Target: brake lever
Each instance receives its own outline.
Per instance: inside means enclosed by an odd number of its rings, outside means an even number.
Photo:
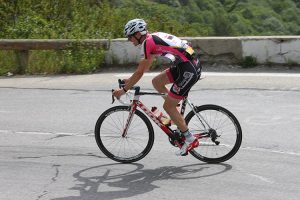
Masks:
[[[120,79],[118,79],[119,86],[120,90],[122,87],[123,89],[125,85],[125,81]],[[112,105],[115,101],[115,97],[116,96],[112,95]],[[112,89],[112,94],[114,91],[114,89]]]
[[[115,101],[115,98],[113,94],[112,97],[112,105]],[[114,89],[112,89],[112,94],[114,91]]]
[[[125,86],[125,81],[120,79],[118,79],[119,87],[120,89]]]

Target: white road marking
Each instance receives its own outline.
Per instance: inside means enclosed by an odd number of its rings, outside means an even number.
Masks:
[[[262,148],[252,147],[241,147],[241,149],[255,151],[266,152],[273,153],[284,154],[293,155],[300,156],[300,153],[288,151],[274,150]]]
[[[4,130],[0,130],[0,135],[1,133],[12,134],[20,134],[37,135],[49,135],[66,136],[70,136],[81,137],[85,137],[93,135],[94,134],[89,134],[73,133],[68,133],[60,132],[56,133],[52,132],[42,132],[26,131],[16,131]]]
[[[275,182],[270,180],[269,179],[262,176],[261,176],[254,174],[248,173],[248,175],[252,176],[259,179],[264,182],[270,183],[271,184]]]
[[[231,73],[227,72],[223,73],[215,72],[205,72],[202,74],[209,76],[227,76],[244,77],[277,77],[299,77],[300,79],[300,73],[293,74],[291,73]]]
[[[293,77],[300,78],[300,73],[241,73],[223,72],[204,72],[203,71],[202,76],[216,76],[235,77]],[[133,74],[131,73],[120,73],[118,74],[114,74],[115,77],[120,77],[118,78],[125,77],[129,77]],[[151,72],[149,73],[145,73],[144,76],[149,77],[153,77],[159,74],[158,72]]]
[[[120,78],[125,77],[129,77],[133,74],[131,73],[122,73],[118,74],[114,74],[114,76]],[[156,72],[152,73],[144,73],[144,75],[142,76],[149,77],[153,77],[159,74],[160,73],[154,73]]]
[[[243,173],[244,173],[249,176],[254,177],[260,180],[261,181],[271,184],[272,184],[275,182],[269,178],[267,178],[263,176],[251,173],[243,169],[241,169],[238,167],[237,166],[237,170],[242,172]]]
[[[77,133],[71,133],[57,132],[59,133],[51,132],[43,132],[25,131],[18,131],[4,130],[0,130],[0,134],[19,134],[38,135],[47,135],[66,136],[83,137],[87,137],[94,136],[94,134],[92,133],[87,134]],[[283,154],[295,156],[300,156],[300,153],[291,151],[285,151],[268,149],[264,148],[250,147],[242,147],[239,149],[245,150],[261,152],[275,153],[279,154]]]

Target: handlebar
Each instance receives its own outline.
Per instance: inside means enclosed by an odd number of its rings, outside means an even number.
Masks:
[[[119,88],[121,89],[121,88],[125,87],[125,81],[120,79],[118,79]]]
[[[138,86],[134,86],[128,90],[135,90],[135,95],[137,95],[139,93],[140,89],[140,87]],[[119,87],[120,89],[125,87],[125,81],[120,79],[118,79]]]
[[[167,94],[159,93],[144,92],[140,92],[140,86],[134,86],[128,90],[132,90],[136,91],[134,92],[135,97],[137,95],[153,95],[164,96]],[[120,89],[125,87],[125,82],[126,81],[119,79],[118,80],[119,87]],[[117,100],[120,101],[121,104],[129,104],[127,103],[126,103],[120,99]],[[112,105],[115,101],[115,98],[112,94]],[[128,92],[125,94],[130,93],[132,94],[133,92],[128,91]],[[112,91],[113,92],[114,92],[113,88]]]
[[[140,88],[139,86],[132,86],[134,87],[130,88],[130,90],[135,90],[134,94],[137,95],[139,94]],[[120,87],[120,89],[125,87],[125,81],[120,79],[118,79],[119,89]],[[112,105],[115,101],[115,98],[112,94]],[[126,103],[119,99],[118,99],[122,104],[126,104]],[[112,92],[114,92],[114,89],[112,89]]]

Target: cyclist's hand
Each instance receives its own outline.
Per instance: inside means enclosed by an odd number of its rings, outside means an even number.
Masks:
[[[117,99],[121,99],[119,98],[126,93],[125,92],[123,89],[124,88],[120,89],[115,89],[112,94],[113,94],[113,97],[114,95]]]
[[[124,81],[125,85],[127,85],[129,81],[129,79],[125,79],[121,80]]]

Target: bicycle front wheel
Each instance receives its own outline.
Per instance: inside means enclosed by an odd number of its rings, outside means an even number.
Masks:
[[[154,139],[154,133],[153,128],[150,121],[143,113],[138,110],[136,110],[129,126],[126,136],[122,136],[125,128],[130,111],[130,106],[117,106],[109,109],[104,112],[98,119],[95,128],[95,138],[98,146],[103,153],[109,158],[118,162],[125,163],[129,163],[137,161],[145,157],[150,151],[153,145]]]
[[[214,105],[203,105],[195,108],[196,114],[192,111],[189,112],[185,119],[190,131],[194,134],[198,134],[200,136],[199,143],[199,147],[192,150],[190,152],[193,156],[202,161],[209,163],[218,163],[223,162],[229,159],[234,156],[240,147],[242,140],[242,130],[240,125],[237,119],[231,112],[224,108],[220,106]]]

